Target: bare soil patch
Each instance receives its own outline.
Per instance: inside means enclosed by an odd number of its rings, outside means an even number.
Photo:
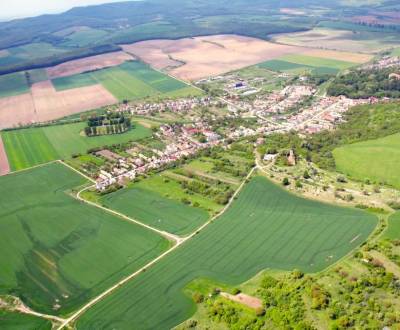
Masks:
[[[234,295],[225,292],[221,292],[221,296],[222,296],[232,301],[234,301],[242,304],[254,309],[262,308],[263,307],[262,300],[258,298],[241,293]]]
[[[47,73],[50,79],[61,77],[68,76],[85,72],[97,70],[105,68],[119,65],[129,60],[135,59],[130,55],[121,51],[117,52],[93,56],[63,63],[53,67],[47,68]]]
[[[8,174],[10,172],[10,168],[7,155],[5,150],[3,142],[1,136],[0,137],[0,176]]]
[[[295,8],[281,8],[280,11],[282,13],[292,15],[304,15],[307,14],[303,11]]]
[[[53,120],[66,116],[117,103],[116,98],[100,84],[91,86],[78,88],[57,92],[50,81],[44,81],[33,85],[30,93],[4,98],[0,98],[0,129]]]
[[[51,82],[52,81],[45,81],[32,85],[32,95],[36,112],[37,120],[40,122],[52,120],[73,114],[93,109],[112,104],[117,103],[116,98],[100,84],[57,92]]]
[[[181,79],[190,81],[221,74],[289,54],[297,53],[303,49],[299,47],[277,44],[254,38],[232,35],[218,35],[214,36],[207,36],[192,38],[186,38],[178,40],[158,40],[146,41],[124,46],[124,50],[128,51],[137,56],[157,69],[168,69],[171,74]]]

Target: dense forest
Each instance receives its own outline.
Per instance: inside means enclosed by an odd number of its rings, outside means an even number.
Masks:
[[[400,68],[395,67],[393,68],[366,70],[353,70],[347,73],[340,75],[332,82],[327,90],[329,95],[334,96],[344,95],[350,98],[363,98],[376,97],[383,98],[381,97],[400,98],[400,79],[389,78],[390,74],[395,73],[400,73]]]

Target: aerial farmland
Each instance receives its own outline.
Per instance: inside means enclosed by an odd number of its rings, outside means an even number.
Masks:
[[[397,329],[400,325],[400,200],[399,163],[400,119],[400,5],[388,0],[321,1],[318,5],[310,0],[284,5],[273,2],[175,0],[167,3],[160,0],[114,2],[89,6],[82,0],[75,7],[55,15],[51,8],[34,8],[44,15],[13,19],[24,15],[0,4],[0,263],[0,329],[10,330],[291,329]]]

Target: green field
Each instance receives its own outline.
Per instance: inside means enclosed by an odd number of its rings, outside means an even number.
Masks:
[[[65,314],[77,309],[82,304],[136,270],[158,255],[170,245],[168,241],[148,230],[80,202],[68,195],[71,188],[87,183],[82,177],[60,163],[53,164],[6,176],[0,178],[0,247],[0,294],[11,294],[19,296],[22,300],[35,310],[51,314]]]
[[[74,32],[65,37],[68,40],[64,42],[61,45],[65,47],[82,47],[97,43],[106,37],[109,33],[103,30],[97,29],[87,28],[82,30]]]
[[[179,235],[185,235],[192,232],[206,221],[208,217],[208,213],[201,209],[192,207],[171,199],[166,198],[159,194],[145,189],[135,187],[124,189],[112,194],[108,194],[100,200],[101,203],[110,208],[132,217],[144,223],[162,230]]]
[[[24,72],[17,72],[19,73],[14,73],[0,76],[0,98],[3,97],[15,96],[16,95],[27,93],[29,92],[29,87]]]
[[[300,198],[289,193],[262,177],[256,177],[246,185],[233,205],[222,216],[193,238],[156,264],[100,302],[83,315],[77,322],[77,329],[169,329],[185,320],[195,312],[195,304],[189,297],[184,295],[183,288],[197,278],[207,278],[220,283],[239,284],[254,276],[263,269],[272,268],[290,270],[296,267],[308,272],[320,271],[335,262],[364,241],[377,224],[377,218],[360,210],[338,207]]]
[[[340,70],[337,68],[333,67],[319,66],[315,66],[295,63],[293,62],[281,60],[271,60],[262,63],[258,65],[259,67],[274,71],[279,71],[291,73],[297,73],[301,74],[302,73],[309,72],[315,74],[337,74]]]
[[[396,213],[389,217],[389,226],[384,235],[386,237],[390,239],[395,239],[400,240],[400,211],[396,212]]]
[[[364,180],[368,179],[377,183],[384,183],[392,186],[396,188],[400,188],[400,177],[399,173],[400,155],[400,134],[395,134],[383,138],[351,144],[335,149],[333,153],[335,159],[337,170],[359,180]]]
[[[33,316],[25,314],[14,312],[9,312],[0,310],[0,322],[2,330],[52,330],[52,325],[50,321]]]
[[[84,123],[74,123],[76,124],[57,125],[38,128],[32,128],[8,131],[1,132],[1,134],[12,171],[20,170],[58,159],[69,159],[73,154],[82,153],[86,153],[88,149],[113,144],[139,140],[152,135],[151,130],[146,128],[139,124],[135,123],[133,128],[127,132],[122,134],[98,136],[99,137],[88,137],[81,135],[81,133],[86,124]]]
[[[201,92],[182,82],[154,70],[144,63],[137,61],[129,61],[115,67],[95,71],[66,77],[58,78],[52,80],[56,90],[62,90],[91,85],[100,83],[108,90],[119,100],[131,100],[149,97],[158,96],[175,97],[193,95],[197,95]]]
[[[305,65],[320,68],[328,68],[341,70],[357,65],[354,63],[331,59],[316,57],[304,55],[285,55],[279,59],[285,61],[301,65]]]

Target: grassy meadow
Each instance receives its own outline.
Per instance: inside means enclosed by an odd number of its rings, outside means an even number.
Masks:
[[[30,92],[26,77],[24,72],[17,72],[19,73],[14,73],[0,76],[0,98],[4,97],[14,96]]]
[[[30,315],[20,313],[16,312],[11,312],[0,310],[0,321],[2,330],[52,330],[52,323],[48,320],[47,320]]]
[[[307,272],[315,272],[321,270],[334,263],[365,240],[377,224],[377,218],[362,211],[348,208],[342,208],[300,198],[285,191],[263,177],[257,176],[248,183],[230,208],[203,231],[152,267],[110,295],[83,314],[77,322],[77,329],[106,328],[130,329],[134,328],[147,329],[170,329],[195,313],[195,304],[182,290],[195,279],[205,278],[235,286],[254,276],[260,271],[266,268],[289,270],[297,268]]]
[[[203,224],[209,218],[208,213],[204,210],[186,205],[181,202],[166,198],[155,192],[141,188],[134,187],[117,191],[117,193],[109,194],[100,199],[101,204],[138,220],[149,225],[168,232],[179,235],[185,235],[190,233]]]
[[[77,309],[82,304],[103,291],[125,276],[133,272],[164,251],[170,244],[167,240],[143,228],[80,202],[69,195],[70,189],[87,183],[82,177],[60,163],[56,163],[31,170],[5,176],[0,178],[0,247],[2,252],[0,256],[0,294],[13,294],[19,296],[24,302],[37,311],[52,314],[65,314]]]
[[[130,61],[114,67],[66,77],[57,78],[52,80],[57,91],[92,85],[100,83],[119,100],[133,100],[148,97],[158,96],[173,97],[193,95],[197,95],[201,92],[182,82],[154,70],[144,63],[137,61]]]
[[[400,162],[400,134],[395,134],[386,137],[347,145],[338,148],[333,151],[336,164],[337,170],[346,174],[353,178],[364,181],[367,179],[373,182],[387,184],[396,188],[400,188],[399,164]]]
[[[73,124],[58,125],[36,128],[31,128],[8,131],[3,131],[1,135],[6,151],[12,171],[15,171],[27,168],[54,160],[71,158],[72,154],[85,153],[91,148],[138,140],[151,136],[151,130],[135,122],[133,128],[127,132],[122,134],[108,135],[93,137],[87,137],[81,134],[86,124],[84,123],[75,123]]]
[[[400,240],[400,210],[389,217],[389,225],[384,235],[384,237],[395,240]]]

